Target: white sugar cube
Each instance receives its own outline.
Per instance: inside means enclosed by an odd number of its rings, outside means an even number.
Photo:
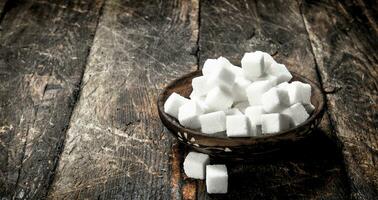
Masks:
[[[206,154],[194,152],[190,152],[186,157],[183,164],[184,171],[187,176],[191,178],[200,179],[205,179],[206,169],[206,164],[207,166],[210,162],[210,159],[208,155]]]
[[[200,116],[199,115],[199,120],[201,128],[201,132],[209,134],[217,133],[218,132],[225,131],[226,129],[226,115],[224,111],[218,111],[216,112],[215,112],[204,114]]]
[[[256,51],[256,53],[260,53],[263,54],[264,58],[264,65],[267,70],[271,65],[272,63],[276,63],[276,62],[271,55],[265,52],[260,51]]]
[[[262,104],[261,100],[261,96],[267,91],[274,86],[272,82],[269,80],[265,80],[263,81],[256,81],[251,84],[247,87],[246,92],[248,99],[250,105],[260,105]]]
[[[262,128],[262,133],[267,134],[271,133],[275,133],[286,130],[290,128],[290,118],[282,114],[276,113],[272,113],[274,114],[264,114],[261,116]]]
[[[233,107],[238,109],[243,113],[245,113],[246,108],[250,106],[249,102],[247,101],[241,101],[243,102],[239,102],[235,103]]]
[[[250,122],[251,128],[251,134],[252,136],[256,136],[260,134],[261,132],[261,118],[262,114],[266,114],[265,113],[262,106],[251,106],[247,108],[246,107],[245,114],[248,118]]]
[[[279,83],[286,82],[291,80],[292,76],[288,69],[287,69],[285,65],[276,63],[272,63],[270,67],[269,68],[268,73],[276,77],[277,77],[277,83]]]
[[[249,135],[249,124],[248,119],[246,116],[242,115],[232,115],[226,117],[226,133],[228,137],[248,137]]]
[[[296,103],[300,103],[307,104],[311,103],[311,87],[309,84],[305,84],[297,81],[290,83],[288,87],[287,85],[287,89],[289,96],[291,106],[292,105]]]
[[[245,53],[241,61],[242,68],[245,76],[250,80],[254,80],[259,77],[263,75],[265,73],[264,58],[263,54],[258,52],[252,52],[250,53]]]
[[[309,115],[304,107],[301,103],[297,103],[282,111],[282,115],[283,114],[291,118],[291,120],[294,126],[296,126],[304,122],[309,116]]]
[[[195,129],[200,128],[200,124],[199,119],[198,120],[199,115],[203,114],[204,112],[200,106],[196,101],[192,100],[190,100],[190,101],[186,103],[179,108],[178,119],[181,125],[186,126],[184,127]]]
[[[278,112],[281,111],[283,106],[288,106],[290,102],[289,101],[288,91],[282,89],[278,89],[275,87],[270,89],[262,95],[261,99],[264,111],[268,113]]]
[[[212,71],[216,70],[219,67],[221,67],[218,62],[217,59],[207,59],[204,64],[202,69],[202,73],[205,77],[206,76],[212,73]]]
[[[207,94],[205,101],[206,105],[208,105],[209,109],[213,111],[218,111],[225,110],[231,107],[233,100],[232,93],[226,89],[225,88],[215,87]]]
[[[227,115],[243,115],[243,113],[237,108],[231,108],[225,111],[226,116]]]
[[[228,192],[228,176],[227,169],[225,165],[207,165],[206,168],[206,183],[207,193],[213,194],[217,193],[222,194],[224,194]]]
[[[275,86],[277,85],[278,79],[278,78],[272,75],[266,74],[268,75],[263,75],[263,76],[256,79],[255,81],[262,81],[267,80],[271,81],[272,85]]]
[[[306,110],[308,114],[310,114],[315,110],[315,106],[310,103],[311,104],[305,104],[303,105]]]
[[[236,102],[247,101],[248,99],[246,93],[246,89],[252,82],[248,80],[243,77],[237,77],[235,80],[235,82],[232,89],[233,94],[233,98],[234,102]]]
[[[283,82],[279,84],[276,86],[276,87],[280,89],[288,89],[286,88],[290,85],[289,84],[288,82]]]
[[[194,91],[193,90],[189,96],[190,99],[195,100],[201,100],[202,101],[203,100],[204,101],[206,97],[206,95],[200,95]]]
[[[211,89],[218,86],[221,87],[228,89],[232,89],[235,80],[235,76],[232,72],[232,71],[225,67],[220,67],[222,68],[219,68],[215,71],[209,75],[207,76],[207,80],[206,87]]]
[[[309,84],[301,83],[302,87],[301,85],[302,89],[302,103],[305,104],[311,104],[311,85]]]
[[[172,93],[168,98],[164,104],[164,112],[165,112],[171,116],[176,118],[176,119],[178,118],[179,108],[190,100],[176,93]]]
[[[192,79],[192,84],[193,92],[198,96],[202,96],[207,94],[209,90],[209,88],[207,86],[207,78],[204,76],[200,76]]]

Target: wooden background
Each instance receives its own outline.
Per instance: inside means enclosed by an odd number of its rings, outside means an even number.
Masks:
[[[378,5],[374,0],[348,0],[339,2],[335,0],[260,1],[244,0],[59,0],[0,0],[0,199],[237,199],[377,199],[378,193],[378,24]],[[155,103],[159,91],[172,80],[186,73],[199,69],[207,58],[225,56],[238,66],[244,51],[265,50],[292,70],[308,77],[321,85],[327,96],[327,112],[320,127],[311,138],[268,158],[246,163],[227,163],[230,174],[230,186],[228,195],[207,195],[204,181],[189,180],[182,171],[181,165],[187,149],[170,136],[159,120]]]

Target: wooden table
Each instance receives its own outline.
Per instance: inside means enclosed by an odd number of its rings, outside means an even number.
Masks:
[[[0,195],[2,199],[256,199],[376,199],[378,195],[378,25],[378,6],[374,0],[312,1],[182,0],[157,1],[87,0],[0,0]],[[186,149],[175,140],[162,125],[157,115],[156,100],[158,94],[167,83],[184,74],[201,68],[206,59],[224,56],[239,65],[244,51],[265,50],[292,70],[308,77],[318,83],[327,95],[327,110],[320,129],[316,130],[313,136],[271,157],[246,163],[227,163],[230,172],[229,195],[207,195],[204,181],[191,180],[185,176],[181,168]]]

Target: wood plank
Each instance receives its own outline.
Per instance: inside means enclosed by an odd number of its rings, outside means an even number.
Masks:
[[[40,199],[45,197],[52,179],[65,136],[65,131],[71,115],[85,65],[88,52],[96,26],[100,8],[102,4],[101,0],[97,1],[29,1],[18,0],[7,4],[7,8],[1,23],[0,38],[0,197],[7,199]]]
[[[378,56],[376,52],[378,48],[378,36],[376,18],[364,15],[372,11],[367,9],[377,10],[377,3],[367,6],[351,1],[340,2],[336,1],[303,1],[301,7],[317,63],[324,87],[331,92],[327,95],[330,119],[340,141],[348,174],[350,178],[352,199],[375,199],[378,195],[378,170],[377,166],[378,154],[378,117],[377,113],[378,89]]]
[[[107,1],[104,7],[83,79],[83,85],[78,103],[71,120],[64,149],[59,164],[55,181],[48,198],[129,199],[182,199],[180,175],[177,171],[181,162],[180,150],[174,144],[175,140],[169,135],[159,119],[156,106],[157,94],[171,80],[189,72],[197,69],[197,60],[195,56],[198,31],[198,2],[194,0],[166,1],[150,0],[146,1]]]
[[[308,36],[300,12],[299,5],[294,1],[232,1],[223,0],[219,1],[201,1],[200,53],[200,60],[201,66],[207,58],[215,58],[219,56],[224,56],[228,58],[235,64],[240,65],[240,60],[244,52],[258,50],[266,51],[273,55],[275,59],[287,65],[289,69],[318,82],[316,67]],[[230,190],[228,195],[218,197],[242,199],[345,199],[348,195],[348,187],[345,174],[340,155],[335,143],[331,140],[332,136],[327,117],[322,124],[322,129],[315,132],[315,136],[293,146],[272,157],[251,163],[238,163],[234,164],[228,163],[230,174]],[[202,199],[210,199],[215,196],[206,194],[205,184],[200,180],[197,185],[197,198]]]

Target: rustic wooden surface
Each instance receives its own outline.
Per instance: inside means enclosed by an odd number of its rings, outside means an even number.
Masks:
[[[83,1],[0,0],[0,198],[5,199],[228,199],[375,199],[378,195],[378,105],[378,60],[376,51],[378,47],[377,4],[372,0],[338,1],[247,1],[207,0],[133,1],[111,0]],[[257,49],[267,51],[291,69],[319,83],[327,94],[328,109],[321,126],[312,137],[267,158],[244,163],[227,163],[230,174],[230,192],[226,195],[207,195],[204,181],[189,180],[182,171],[182,161],[189,150],[175,141],[159,121],[155,102],[160,89],[173,79],[201,67],[206,58],[225,56],[237,65],[243,53]],[[223,163],[221,159],[213,163]]]

